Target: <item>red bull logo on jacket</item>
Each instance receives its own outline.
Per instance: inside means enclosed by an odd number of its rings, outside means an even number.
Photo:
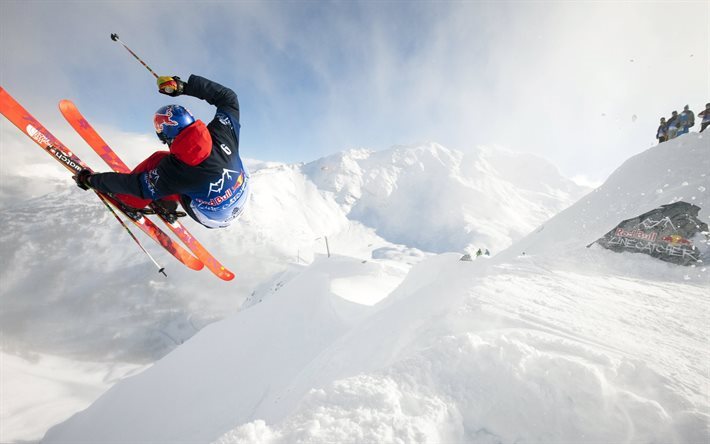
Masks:
[[[239,217],[245,208],[249,195],[249,175],[245,168],[239,174],[233,182],[229,184],[222,183],[220,186],[222,190],[220,194],[208,200],[196,198],[193,198],[190,204],[199,222],[206,226],[213,228],[228,226],[231,222]],[[217,185],[213,183],[211,186]]]
[[[224,169],[222,177],[219,181],[210,184],[210,189],[207,197],[209,197],[214,193],[219,194],[209,200],[194,198],[202,207],[206,211],[216,211],[221,210],[222,205],[226,203],[226,207],[230,205],[241,195],[240,189],[244,183],[245,177],[244,171],[240,172],[235,181],[230,173],[237,173],[237,171]],[[213,209],[207,208],[212,206]]]

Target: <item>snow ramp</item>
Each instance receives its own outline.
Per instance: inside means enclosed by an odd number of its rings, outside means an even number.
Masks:
[[[706,335],[707,314],[697,310],[708,289],[686,280],[668,265],[646,257],[646,266],[618,274],[629,258],[602,250],[588,250],[581,263],[524,258],[501,264],[492,261],[462,262],[457,254],[438,255],[414,266],[402,284],[380,303],[369,307],[348,302],[330,291],[331,277],[363,279],[354,272],[360,263],[346,258],[320,259],[267,299],[229,319],[210,325],[144,373],[120,382],[88,409],[49,431],[43,442],[265,442],[671,442],[700,442],[708,429]],[[605,265],[586,270],[581,266],[589,261]],[[665,280],[651,279],[665,269]],[[373,267],[364,273],[377,280]]]

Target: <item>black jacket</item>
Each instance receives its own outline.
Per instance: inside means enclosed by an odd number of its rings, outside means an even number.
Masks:
[[[248,174],[239,155],[239,105],[236,93],[230,89],[200,76],[191,75],[184,87],[183,94],[202,99],[217,107],[216,115],[206,127],[201,121],[197,121],[182,131],[170,146],[171,155],[165,158],[152,170],[128,174],[106,173],[93,175],[90,182],[92,187],[103,192],[127,194],[146,199],[156,200],[174,194],[180,194],[183,206],[192,217],[203,223],[203,216],[213,221],[228,221],[238,216],[246,202],[248,187]]]

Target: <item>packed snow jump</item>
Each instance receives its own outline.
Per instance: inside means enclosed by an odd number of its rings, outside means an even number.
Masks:
[[[62,100],[59,105],[61,113],[75,130],[114,171],[106,173],[98,173],[91,169],[55,137],[0,86],[0,112],[41,147],[72,172],[77,186],[84,190],[93,190],[130,234],[134,240],[164,275],[164,267],[160,266],[111,207],[112,205],[187,267],[197,271],[206,267],[219,278],[229,282],[235,275],[213,257],[187,230],[177,218],[189,216],[203,226],[213,229],[226,227],[239,218],[249,199],[249,175],[239,155],[239,105],[236,93],[228,88],[198,75],[191,75],[186,82],[175,76],[158,76],[113,33],[111,39],[119,42],[154,75],[159,92],[172,97],[187,95],[204,100],[216,107],[216,113],[209,125],[197,119],[183,106],[173,104],[160,107],[154,115],[153,121],[158,139],[169,147],[169,151],[156,151],[132,170],[125,164],[88,122],[71,100]],[[189,252],[148,219],[146,215],[158,215],[192,253]],[[178,211],[178,204],[182,205],[183,211]]]

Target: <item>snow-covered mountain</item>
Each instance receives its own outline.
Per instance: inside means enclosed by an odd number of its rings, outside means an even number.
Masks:
[[[0,322],[11,343],[40,352],[70,353],[83,358],[106,358],[146,361],[160,356],[213,320],[234,312],[259,284],[285,270],[288,263],[311,262],[315,253],[326,253],[324,235],[333,253],[361,258],[409,258],[403,264],[419,261],[425,251],[463,251],[469,245],[489,247],[494,253],[568,205],[585,190],[558,175],[551,166],[539,160],[536,171],[545,173],[537,184],[523,173],[519,178],[499,172],[509,168],[518,155],[488,148],[467,155],[435,145],[394,149],[380,153],[352,151],[304,165],[251,162],[254,190],[249,210],[240,223],[228,230],[203,230],[189,222],[185,222],[215,254],[235,270],[239,278],[224,284],[205,272],[197,273],[184,269],[169,256],[145,241],[168,271],[170,280],[158,275],[112,217],[94,197],[73,187],[20,203],[0,212],[2,257],[3,305]],[[118,312],[126,323],[111,322]],[[91,341],[73,339],[88,333]]]
[[[621,219],[682,198],[701,207],[700,220],[710,221],[709,144],[700,135],[690,134],[651,149],[627,161],[596,191],[493,259],[460,262],[460,254],[432,255],[414,264],[407,274],[398,260],[365,259],[356,255],[319,256],[309,265],[292,265],[267,286],[247,309],[207,327],[142,373],[120,381],[86,410],[50,430],[42,442],[257,442],[511,442],[706,442],[710,425],[707,294],[710,289],[710,270],[704,265],[681,267],[638,254],[619,254],[586,245],[615,226]],[[314,175],[328,172],[313,164],[307,174],[329,188],[336,204],[369,221],[363,190],[364,176],[353,164],[354,157],[371,158],[365,151],[343,155],[349,166],[329,178]],[[292,183],[316,188],[290,167]],[[378,289],[383,300],[373,305],[372,293]],[[384,189],[379,198],[398,195]],[[393,209],[404,211],[399,198]]]
[[[207,326],[273,294],[319,254],[326,254],[325,236],[333,254],[369,264],[379,279],[331,276],[331,285],[341,297],[372,306],[400,284],[410,267],[434,252],[486,247],[495,253],[567,205],[585,191],[559,175],[552,166],[538,159],[488,147],[464,153],[431,144],[374,152],[357,149],[301,166],[249,161],[254,185],[250,206],[240,223],[227,230],[206,230],[186,222],[202,243],[238,275],[233,282],[221,282],[206,271],[197,273],[186,269],[138,234],[160,263],[166,266],[169,279],[162,277],[95,197],[74,187],[68,177],[48,173],[51,189],[64,188],[41,197],[14,202],[2,201],[0,243],[2,249],[0,330],[4,338],[3,351],[14,365],[2,375],[5,386],[21,387],[42,384],[56,362],[77,359],[75,381],[68,377],[54,384],[59,397],[63,386],[97,378],[80,369],[91,368],[94,374],[103,362],[107,379],[116,379],[115,365],[130,371],[157,360]],[[0,415],[14,419],[24,410],[33,416],[53,418],[51,423],[5,420],[4,437],[30,438],[63,417],[42,412],[43,406],[57,405],[40,396],[41,405],[32,405],[22,391],[13,391],[13,399],[22,400]],[[40,177],[23,176],[12,182],[21,187],[31,182],[34,190],[41,188]],[[66,404],[74,406],[91,401],[97,390],[76,391],[91,395]],[[28,423],[38,424],[29,436],[22,433]],[[27,359],[14,359],[19,352]]]
[[[497,148],[480,147],[465,151],[451,150],[434,143],[421,146],[399,147],[385,151],[351,150],[307,164],[302,169],[320,189],[332,192],[336,200],[346,211],[349,218],[375,228],[378,234],[391,241],[433,252],[461,251],[485,248],[497,253],[575,201],[588,190],[561,176],[553,166],[538,157]]]

